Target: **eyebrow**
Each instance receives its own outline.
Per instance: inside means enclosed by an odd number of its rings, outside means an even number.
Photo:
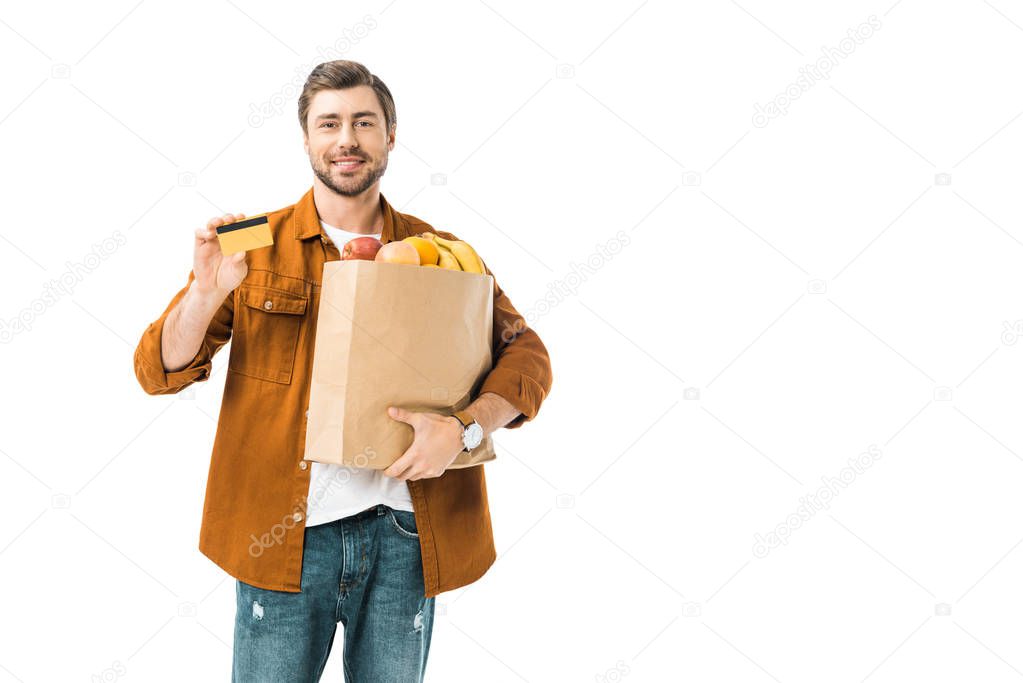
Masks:
[[[365,118],[379,118],[375,112],[369,111],[362,111],[356,112],[352,115],[352,119]],[[340,118],[339,114],[335,113],[325,113],[316,117],[315,121],[331,119],[335,120]]]

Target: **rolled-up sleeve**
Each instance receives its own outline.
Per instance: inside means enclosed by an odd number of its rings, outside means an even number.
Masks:
[[[134,355],[134,366],[137,380],[146,393],[152,395],[173,394],[179,392],[194,382],[207,380],[211,372],[213,355],[231,338],[234,308],[234,292],[228,295],[212,319],[199,350],[188,365],[176,371],[166,372],[162,359],[162,337],[164,325],[169,314],[185,295],[194,278],[194,271],[190,271],[187,283],[173,298],[159,318],[148,326],[142,335]]]
[[[529,327],[524,318],[515,308],[506,293],[500,288],[495,277],[494,281],[493,328],[493,343],[494,365],[482,384],[478,393],[492,392],[504,398],[521,413],[504,427],[508,429],[518,428],[536,416],[542,403],[550,392],[552,384],[552,371],[548,351],[536,331]],[[489,275],[493,274],[484,262],[484,268]]]

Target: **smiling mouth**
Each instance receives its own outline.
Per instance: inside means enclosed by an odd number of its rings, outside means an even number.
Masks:
[[[360,160],[361,161],[343,162],[336,162],[338,161],[331,162],[332,167],[337,168],[341,170],[346,172],[355,170],[361,167],[365,162]]]

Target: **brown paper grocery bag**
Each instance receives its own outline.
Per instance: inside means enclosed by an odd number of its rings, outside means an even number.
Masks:
[[[387,416],[388,405],[449,415],[469,405],[492,366],[493,276],[418,266],[360,260],[343,260],[324,263],[316,330],[304,458],[317,462],[376,469],[388,468],[413,443],[413,427]],[[470,467],[496,458],[489,435],[476,449],[459,455],[449,468]]]

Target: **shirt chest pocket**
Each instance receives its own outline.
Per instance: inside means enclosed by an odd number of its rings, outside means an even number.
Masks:
[[[259,379],[286,384],[291,382],[300,332],[306,317],[308,297],[304,295],[256,285],[244,285],[239,288],[239,301],[236,307],[232,338],[232,348],[229,361],[229,370]]]

